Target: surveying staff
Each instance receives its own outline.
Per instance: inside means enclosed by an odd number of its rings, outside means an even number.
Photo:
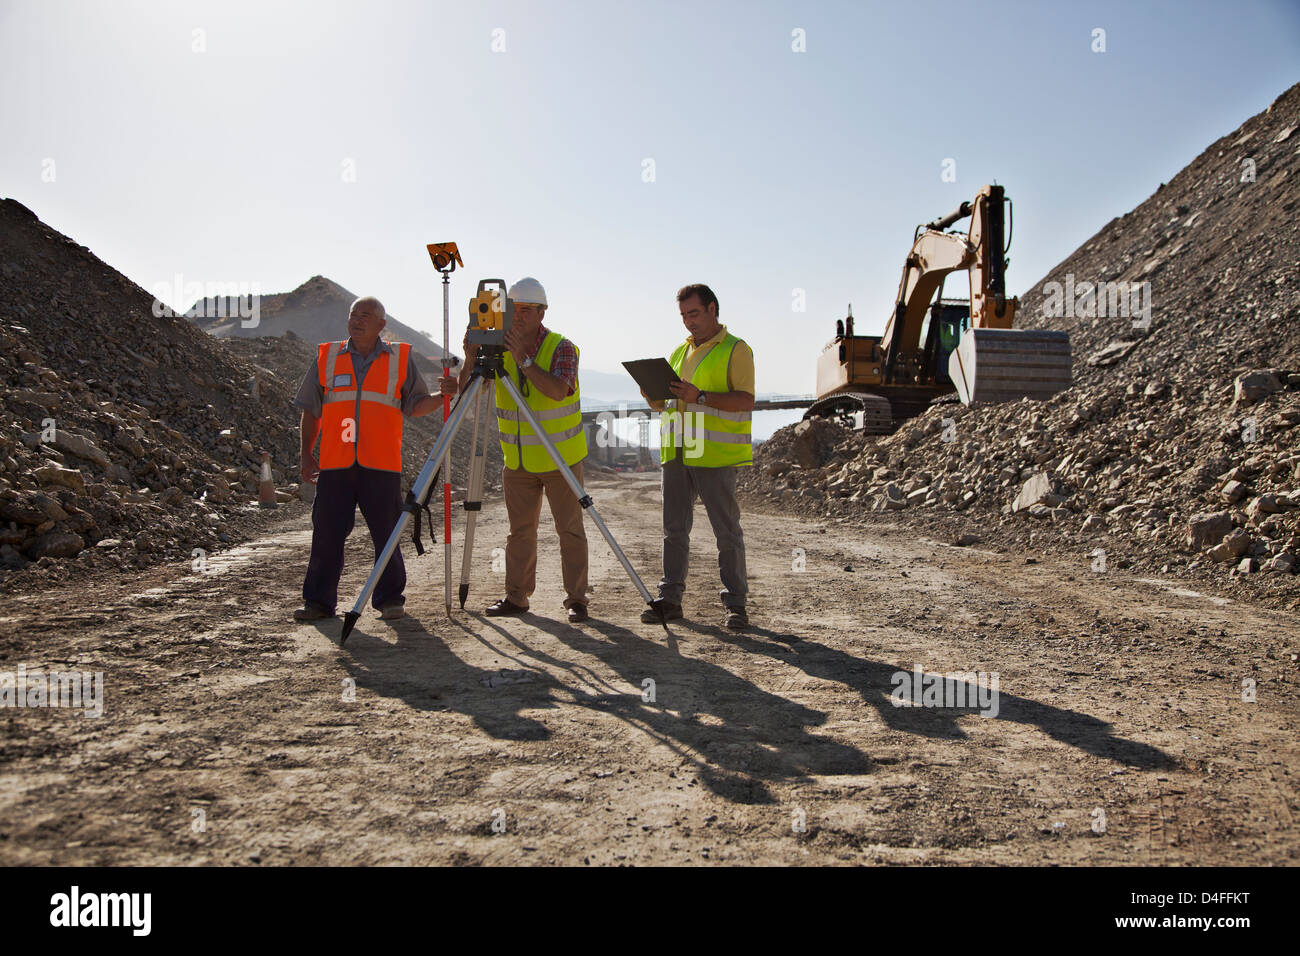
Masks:
[[[752,349],[718,322],[718,298],[706,284],[690,284],[679,290],[676,296],[683,323],[690,335],[671,355],[670,364],[682,381],[669,384],[675,399],[670,402],[650,401],[651,407],[661,411],[662,508],[663,512],[663,578],[658,585],[666,618],[680,618],[689,558],[689,540],[697,497],[702,500],[718,544],[718,562],[723,588],[719,595],[727,611],[726,626],[738,630],[748,627],[746,563],[736,488],[737,467],[752,465],[751,415],[754,404],[755,378]],[[643,611],[642,622],[659,623],[654,610]]]
[[[296,620],[315,620],[334,616],[345,541],[353,528],[358,505],[369,529],[377,559],[401,514],[402,416],[419,417],[441,409],[441,398],[430,394],[410,355],[411,345],[381,342],[379,335],[386,323],[384,306],[375,297],[362,297],[352,303],[348,321],[349,340],[319,344],[317,360],[308,370],[293,403],[301,409],[301,478],[317,487],[312,513],[313,533],[310,558],[303,586],[304,606],[293,613]],[[399,549],[394,552],[373,593],[372,602],[386,620],[404,616],[405,567]],[[311,454],[319,434],[320,461]],[[444,377],[441,390],[449,393],[452,380]]]
[[[488,616],[520,615],[526,611],[535,588],[537,537],[543,493],[547,499],[560,542],[561,564],[569,622],[587,620],[588,553],[581,504],[526,419],[520,413],[511,395],[499,380],[495,384],[497,426],[504,459],[503,488],[510,528],[505,553],[506,596],[485,609]],[[587,444],[581,420],[577,347],[567,339],[542,325],[548,303],[543,286],[535,278],[522,278],[506,292],[513,305],[513,324],[505,339],[504,367],[580,485]],[[465,342],[466,361],[457,386],[463,387],[472,372],[469,341]]]

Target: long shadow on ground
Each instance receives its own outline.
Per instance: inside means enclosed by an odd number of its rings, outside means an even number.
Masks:
[[[576,652],[598,659],[622,679],[618,692],[588,695],[579,705],[599,708],[633,724],[693,762],[705,787],[733,802],[752,804],[776,802],[766,783],[775,780],[796,780],[814,776],[870,773],[875,767],[868,756],[846,743],[809,732],[826,721],[826,714],[769,692],[717,665],[680,655],[673,644],[667,646],[606,621],[589,620],[583,629],[532,616],[526,622],[551,635]],[[506,630],[487,622],[503,638],[527,655],[553,667],[575,672],[578,666],[533,649]],[[654,681],[654,702],[645,701],[647,679]]]
[[[579,661],[562,660],[528,645],[524,639],[489,619],[478,618],[486,634],[454,621],[467,638],[479,641],[516,666],[510,670],[471,667],[454,654],[442,636],[431,634],[418,619],[409,616],[397,622],[395,643],[357,629],[349,640],[344,665],[359,687],[425,710],[451,710],[468,715],[481,730],[499,739],[542,740],[551,736],[546,726],[521,712],[572,705],[608,714],[650,736],[695,765],[702,785],[732,802],[758,804],[776,802],[767,785],[769,781],[806,779],[809,775],[866,774],[874,769],[870,759],[850,745],[809,732],[826,720],[826,714],[768,692],[716,665],[679,655],[675,650],[607,622],[592,622],[595,634],[530,614],[520,621],[552,635],[580,654],[598,660],[618,676],[614,681]],[[654,681],[654,700],[646,700],[646,679]],[[551,672],[569,673],[572,680],[558,681]]]
[[[775,657],[817,678],[839,682],[856,691],[864,701],[875,708],[887,726],[900,731],[936,738],[965,739],[967,735],[956,722],[959,717],[980,712],[976,708],[896,706],[891,696],[897,686],[893,678],[900,672],[898,666],[856,657],[814,641],[753,626],[745,633],[724,637],[732,643],[752,652]],[[1057,707],[999,690],[997,719],[1033,725],[1050,737],[1091,754],[1136,768],[1155,769],[1175,765],[1177,760],[1156,747],[1116,736],[1110,724],[1089,714]],[[960,699],[955,695],[957,681],[943,679],[944,700]]]
[[[348,640],[344,665],[359,689],[366,688],[378,695],[400,699],[415,709],[439,711],[454,710],[468,715],[480,729],[494,738],[512,740],[543,740],[550,737],[550,730],[538,720],[523,716],[521,712],[556,707],[566,688],[545,672],[537,669],[515,674],[503,674],[498,670],[470,666],[454,654],[441,636],[431,634],[419,619],[409,614],[395,623],[396,642],[384,641],[382,630],[375,626],[377,637],[357,628]]]
[[[548,740],[549,728],[522,713],[571,705],[610,714],[694,763],[702,785],[730,802],[749,804],[775,803],[770,782],[804,780],[811,776],[860,775],[874,771],[876,764],[852,744],[811,732],[826,721],[827,714],[768,691],[718,665],[679,654],[675,639],[666,645],[606,621],[592,620],[581,628],[529,614],[519,620],[551,635],[575,652],[605,665],[598,669],[578,661],[563,660],[527,644],[525,638],[486,618],[477,619],[488,631],[481,634],[457,620],[459,630],[517,666],[511,670],[469,666],[414,616],[399,620],[392,643],[358,630],[349,642],[345,665],[358,684],[380,695],[399,698],[414,708],[462,712],[491,737],[512,740]],[[892,702],[896,665],[859,658],[817,642],[753,626],[743,635],[706,627],[694,629],[790,665],[813,677],[840,683],[858,693],[891,729],[932,738],[965,739],[957,719],[979,712],[975,707],[898,707]],[[1000,691],[998,718],[1035,726],[1050,737],[1091,754],[1137,768],[1170,766],[1172,758],[1154,746],[1118,738],[1105,720]],[[958,682],[945,678],[945,692]]]

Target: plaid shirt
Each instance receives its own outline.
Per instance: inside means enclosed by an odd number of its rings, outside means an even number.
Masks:
[[[576,347],[567,339],[562,339],[556,348],[551,359],[550,374],[564,381],[568,388],[567,394],[572,395],[576,389],[578,372],[578,359]],[[539,325],[536,341],[528,357],[535,359],[539,349],[549,332],[545,325]]]

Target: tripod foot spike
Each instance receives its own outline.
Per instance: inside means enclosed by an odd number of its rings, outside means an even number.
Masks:
[[[459,587],[459,594],[458,592],[460,609],[464,609],[469,590],[468,584],[461,584]]]
[[[667,620],[664,609],[664,599],[660,598],[650,600],[649,604],[650,608],[658,615],[659,622],[667,634],[671,636],[671,632],[667,629]]]
[[[360,617],[359,613],[350,611],[345,613],[343,627],[340,639],[340,647],[344,644]]]

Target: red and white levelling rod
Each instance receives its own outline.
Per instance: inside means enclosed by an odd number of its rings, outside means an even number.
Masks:
[[[444,460],[443,478],[444,528],[444,552],[445,608],[447,616],[451,617],[452,601],[451,566],[452,559],[451,540],[452,528],[451,505],[451,455],[450,448]],[[442,397],[443,405],[444,428],[450,416],[451,398],[445,392]],[[444,344],[443,367],[443,378],[452,376],[446,344]],[[447,343],[446,326],[446,318],[444,318],[444,343]]]
[[[442,275],[443,291],[443,328],[444,334],[442,359],[443,379],[450,377],[454,363],[450,351],[449,312],[449,277],[457,265],[464,266],[455,242],[427,244],[427,248],[435,268]],[[444,562],[445,608],[447,616],[451,617],[452,603],[451,562],[451,456],[449,447],[442,463],[444,518]],[[451,415],[451,397],[445,392],[443,398],[444,428]]]

